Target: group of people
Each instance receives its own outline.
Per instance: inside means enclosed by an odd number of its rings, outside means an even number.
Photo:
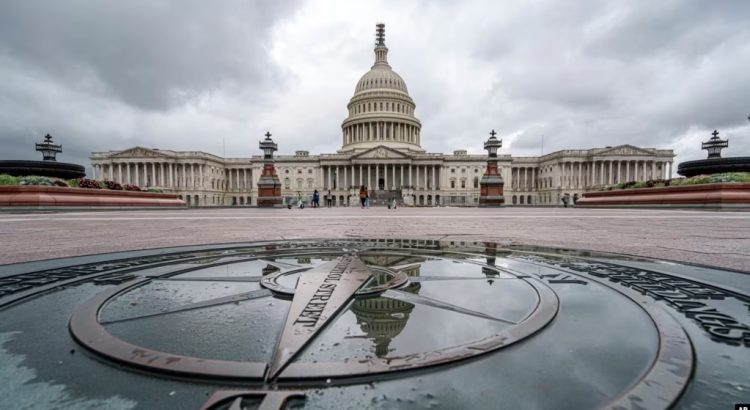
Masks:
[[[311,205],[314,209],[320,207],[320,193],[316,190],[315,190],[312,197]],[[332,207],[333,198],[332,194],[329,189],[324,198],[325,199],[326,207]],[[298,195],[298,200],[301,204],[303,202],[301,192]]]
[[[370,204],[369,192],[366,185],[361,185],[359,192],[359,196],[361,208],[369,208]],[[311,201],[311,207],[316,208],[320,208],[320,193],[318,190],[314,190]],[[326,207],[333,207],[333,196],[330,189],[324,196]],[[297,207],[304,210],[305,204],[302,195],[302,193],[297,193]],[[388,209],[396,209],[397,205],[396,199],[395,198],[388,202]],[[291,210],[291,203],[289,207]]]

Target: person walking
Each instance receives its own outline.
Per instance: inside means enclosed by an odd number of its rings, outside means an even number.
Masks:
[[[313,208],[317,208],[319,207],[319,203],[320,195],[318,191],[316,190],[315,189],[312,198],[312,206]]]
[[[361,185],[360,187],[359,194],[359,198],[361,206],[361,208],[365,208],[366,194],[366,189],[364,185]]]
[[[326,205],[328,208],[332,207],[332,194],[330,189],[329,189],[326,195]]]
[[[367,208],[369,209],[370,202],[369,197],[369,192],[367,188],[367,186],[365,186],[365,208]]]

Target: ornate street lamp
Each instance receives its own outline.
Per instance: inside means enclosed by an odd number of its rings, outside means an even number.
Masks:
[[[490,158],[497,158],[498,149],[502,147],[502,140],[499,140],[495,137],[496,133],[493,129],[490,133],[491,137],[486,141],[484,145],[484,149],[487,150]]]
[[[504,196],[503,192],[504,182],[498,168],[498,160],[497,153],[499,148],[502,147],[502,140],[496,139],[496,133],[493,129],[490,133],[490,138],[484,144],[484,149],[488,151],[487,167],[480,181],[480,188],[479,207],[501,207],[504,203]]]
[[[259,147],[263,152],[264,156],[262,173],[258,181],[258,190],[257,207],[280,207],[282,204],[281,189],[281,184],[275,169],[273,156],[274,152],[278,150],[277,144],[271,138],[272,134],[267,131],[265,140],[259,141]]]
[[[268,132],[264,135],[266,136],[265,140],[259,142],[259,148],[263,151],[264,155],[264,160],[273,160],[273,153],[278,150],[277,144],[271,139],[272,133]]]
[[[36,150],[42,153],[44,161],[56,161],[56,154],[62,152],[62,146],[53,143],[52,138],[49,134],[47,134],[43,143],[36,143]]]
[[[702,149],[707,150],[708,154],[708,159],[717,158],[721,158],[721,150],[728,147],[728,140],[723,140],[718,137],[719,133],[716,129],[712,134],[714,136],[707,141],[702,143]]]

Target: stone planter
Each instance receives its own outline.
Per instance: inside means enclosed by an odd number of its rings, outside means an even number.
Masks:
[[[645,207],[690,208],[735,209],[750,210],[750,183],[715,183],[713,184],[705,184],[621,190],[583,193],[583,198],[578,200],[576,204],[577,207]]]
[[[141,208],[161,208],[165,207],[178,208],[186,207],[185,202],[172,194],[142,192],[138,191],[120,191],[101,189],[71,188],[65,187],[45,186],[15,185],[13,186],[0,186],[0,207],[53,208],[64,207],[87,208],[91,207],[128,208],[136,207]]]

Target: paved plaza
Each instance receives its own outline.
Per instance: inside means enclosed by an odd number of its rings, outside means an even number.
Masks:
[[[37,213],[0,213],[0,264],[110,252],[186,245],[308,238],[373,238],[436,239],[462,241],[488,240],[511,245],[535,245],[629,254],[719,267],[750,272],[750,214],[739,212],[539,208],[507,208],[500,209],[454,208],[402,208],[390,210],[384,208],[256,209],[200,209],[157,211],[116,211]]]

